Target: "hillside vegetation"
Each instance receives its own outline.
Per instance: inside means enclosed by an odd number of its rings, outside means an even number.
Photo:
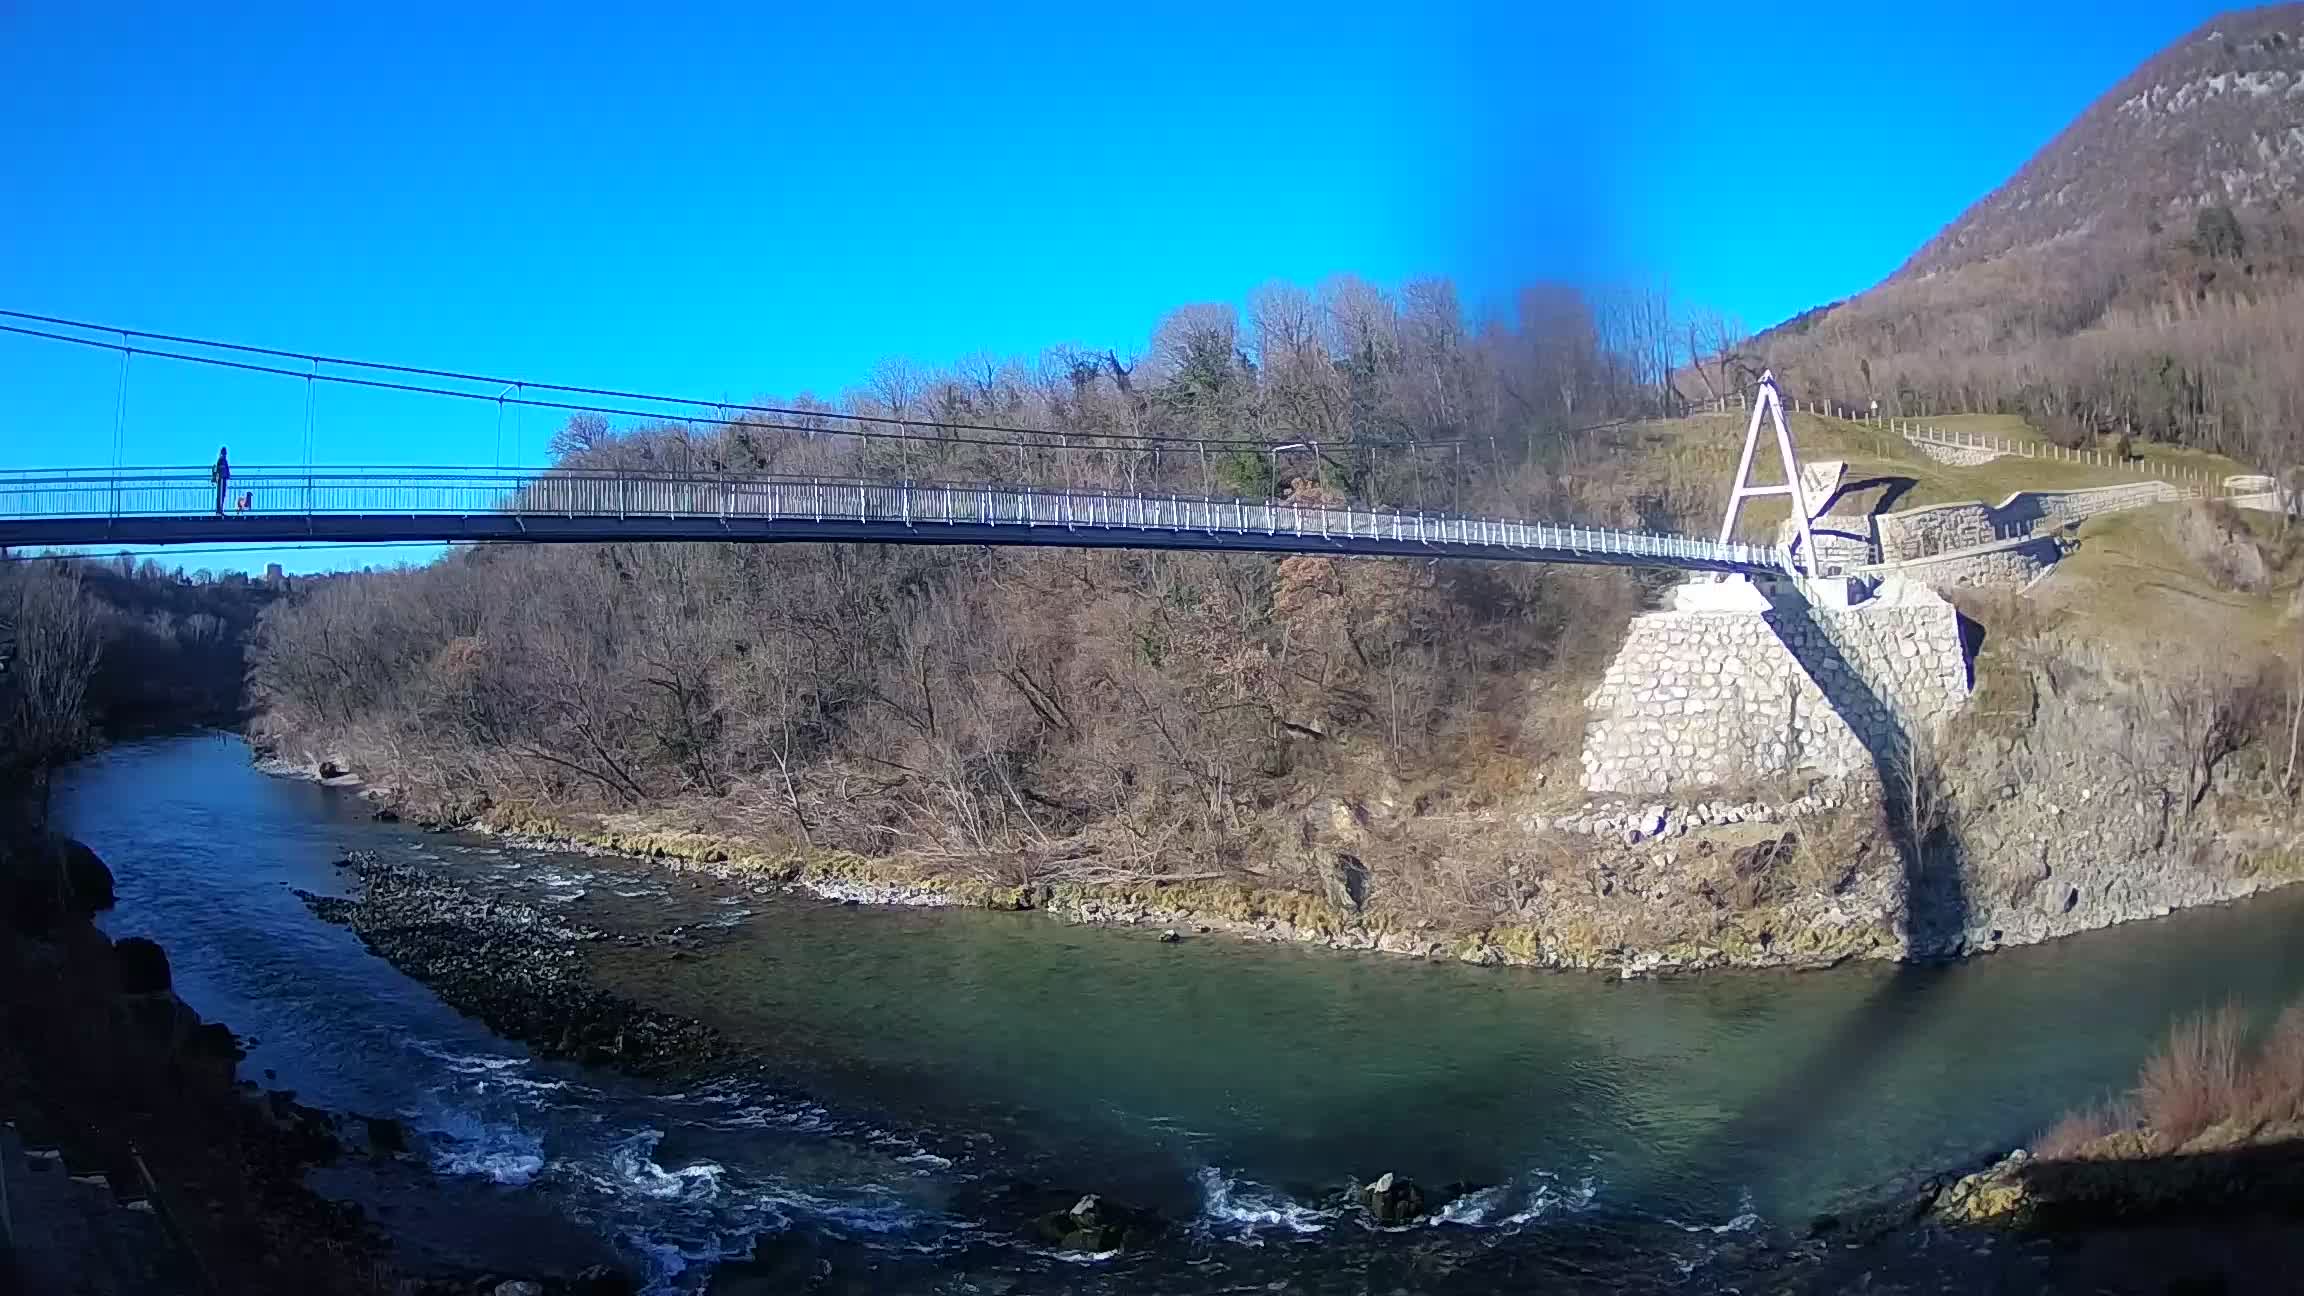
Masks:
[[[999,883],[1199,877],[1325,894],[1336,861],[1314,845],[1342,815],[1418,817],[1530,794],[1577,767],[1583,696],[1655,579],[1618,569],[1155,553],[825,546],[608,545],[468,548],[423,569],[337,578],[311,586],[265,618],[252,679],[267,741],[331,756],[399,790],[413,809],[455,821],[650,813],[658,823],[770,847],[909,859]],[[1598,424],[1663,400],[1663,368],[1641,363],[1599,305],[1535,293],[1515,328],[1472,331],[1440,286],[1414,289],[1397,302],[1346,282],[1322,294],[1262,293],[1246,332],[1215,307],[1178,312],[1140,364],[1109,358],[1032,376],[1023,364],[941,376],[893,364],[846,405],[1062,430],[1073,446],[862,442],[778,420],[693,428],[572,424],[558,443],[565,465],[674,464],[740,471],[886,474],[899,454],[919,477],[1016,477],[1174,490],[1267,488],[1274,457],[1083,443],[1118,429],[1171,434],[1248,426],[1277,441],[1321,439],[1281,491],[1297,498],[1453,499],[1470,509],[1625,525],[1674,525],[1694,503]],[[1473,875],[1405,840],[1360,862],[1382,903],[1491,912],[1502,866]]]
[[[1980,501],[1996,504],[2017,491],[2071,490],[2132,484],[2163,474],[2202,474],[2209,486],[2246,468],[2228,457],[2178,446],[2134,442],[2126,459],[2103,464],[2045,457],[2004,456],[1975,466],[1946,465],[1928,457],[1899,434],[1874,424],[1796,412],[1786,420],[1803,462],[1843,461],[1843,499],[1832,512],[1853,518],[1938,504]],[[1748,415],[1710,413],[1648,422],[1621,431],[1617,440],[1627,453],[1652,463],[1644,472],[1665,475],[1672,499],[1684,501],[1694,527],[1711,531],[1736,466]],[[2016,444],[2048,442],[2032,424],[2017,416],[1970,416],[1930,420],[1930,425],[1992,436]],[[1779,525],[1791,515],[1788,502],[1775,497],[1748,501],[1739,518],[1738,538],[1774,544]],[[1773,484],[1783,476],[1766,439],[1754,469],[1755,481]]]
[[[1315,931],[1350,923],[1468,936],[1467,955],[1610,962],[1645,947],[1682,959],[1816,959],[1904,951],[1900,901],[1921,855],[1962,903],[1914,926],[1917,948],[1940,951],[2046,935],[2245,891],[2286,858],[2247,833],[2287,823],[2298,780],[2284,757],[2304,688],[2289,689],[2282,613],[2298,571],[2284,538],[2210,509],[2172,507],[2090,524],[2066,572],[2073,598],[1963,598],[1982,635],[1977,704],[1917,776],[1892,834],[1876,796],[1861,793],[1796,836],[1742,823],[1658,853],[1551,832],[1543,816],[1577,807],[1586,694],[1666,577],[1610,569],[1308,557],[850,546],[630,545],[465,548],[429,567],[316,581],[265,615],[251,675],[265,744],[356,769],[413,814],[697,855],[796,858],[859,876],[959,882],[1002,895],[1080,886],[1154,909],[1154,884]],[[1532,416],[1480,415],[1459,478],[1424,482],[1480,510],[1628,525],[1709,528],[1743,430],[1735,418],[1574,422],[1564,400]],[[923,475],[992,474],[1020,453],[1081,481],[1194,488],[1196,452],[887,444],[753,419],[710,428],[569,426],[561,462],[844,474],[886,471],[899,452]],[[1846,458],[1874,507],[2139,480],[2133,472],[2040,459],[1949,469],[1873,427],[1802,415],[1795,422],[1806,454]],[[1142,366],[1107,363],[1067,401],[1004,405],[1053,419],[1126,414],[1141,430],[1188,428],[1196,394],[1218,389],[1268,421],[1284,409],[1265,350],[1233,346],[1217,371],[1183,363],[1213,347]],[[1346,435],[1281,492],[1304,499],[1415,490],[1419,454],[1444,441],[1385,442],[1415,424],[1398,394],[1380,433]],[[2153,619],[2125,613],[2152,590],[2120,572],[2154,552],[2170,584],[2202,604],[2188,624],[2232,654],[2147,653]],[[1558,337],[1478,343],[1494,391],[1552,392],[1513,366],[1560,354]],[[2083,787],[2133,809],[2057,835],[2046,873],[2038,841]],[[1576,416],[1637,415],[1656,389],[1630,381],[1577,394]],[[1403,315],[1392,315],[1386,391],[1418,387]],[[1688,797],[1784,798],[1796,788],[1686,789]],[[1248,475],[1269,458],[1218,458],[1206,471]],[[1335,388],[1358,352],[1320,351]],[[1430,407],[1479,410],[1465,388]],[[2123,581],[2127,603],[2084,594]],[[1782,508],[1747,524],[1768,539]]]
[[[1686,386],[1715,386],[1770,365],[1797,391],[1857,401],[1879,400],[1884,412],[1904,417],[1980,411],[2027,415],[2066,445],[2121,436],[2198,445],[2277,470],[2295,462],[2304,413],[2304,220],[2293,207],[2304,163],[2304,6],[2290,4],[2219,16],[2184,38],[2111,89],[2004,185],[1975,204],[1890,279],[1853,299],[1815,310],[1741,345],[1730,328],[1703,332]]]
[[[107,563],[42,560],[0,561],[0,781],[38,781],[52,765],[79,754],[107,736],[163,726],[236,723],[241,717],[247,647],[259,615],[275,593],[236,574],[221,578],[122,560]]]

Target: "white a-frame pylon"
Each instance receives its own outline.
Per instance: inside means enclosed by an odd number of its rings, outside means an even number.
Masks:
[[[1730,494],[1720,535],[1721,543],[1732,542],[1742,503],[1748,498],[1782,495],[1789,497],[1799,537],[1798,565],[1810,576],[1817,574],[1810,511],[1801,477],[1799,460],[1784,416],[1781,398],[1772,371],[1763,372],[1756,389],[1747,434]],[[1754,486],[1749,483],[1764,416],[1771,418],[1785,480],[1783,485]]]

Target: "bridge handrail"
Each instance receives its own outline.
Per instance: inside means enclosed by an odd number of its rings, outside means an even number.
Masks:
[[[1297,501],[1023,485],[645,469],[498,469],[263,465],[232,470],[227,512],[244,492],[261,492],[255,511],[269,516],[388,515],[476,515],[823,521],[906,527],[956,525],[1279,536],[1328,542],[1359,541],[1652,558],[1692,566],[1783,567],[1784,550],[1683,536],[1439,511]],[[0,520],[198,517],[213,511],[215,486],[206,467],[144,470],[63,469],[0,478]]]

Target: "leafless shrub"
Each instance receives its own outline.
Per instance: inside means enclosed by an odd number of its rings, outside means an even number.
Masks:
[[[2304,1118],[2304,999],[2291,1004],[2250,1048],[2245,1047],[2245,1017],[2236,1004],[2184,1019],[2173,1025],[2163,1045],[2141,1068],[2137,1085],[2124,1100],[2096,1104],[2072,1110],[2034,1143],[2035,1154],[2053,1160],[2105,1154],[2101,1142],[2107,1135],[2141,1127],[2161,1151],[2175,1150],[2210,1128],[2244,1122],[2247,1134],[2268,1125],[2284,1127]]]
[[[2162,1049],[2145,1063],[2132,1097],[2138,1115],[2165,1147],[2177,1146],[2249,1105],[2252,1087],[2242,1067],[2243,1017],[2236,1005],[2229,1005],[2213,1013],[2186,1019],[2173,1026]]]
[[[2304,1121],[2304,999],[2286,1008],[2259,1043],[2249,1077],[2254,1116],[2265,1121]]]
[[[0,634],[13,650],[0,673],[0,766],[39,771],[79,751],[87,738],[90,719],[87,706],[89,684],[97,668],[100,645],[95,604],[83,594],[78,572],[57,563],[28,563],[0,572]]]

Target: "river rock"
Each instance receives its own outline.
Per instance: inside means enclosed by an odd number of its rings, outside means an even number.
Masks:
[[[116,1018],[126,1032],[140,1039],[162,1057],[173,1056],[184,1049],[202,1024],[198,1014],[171,992],[163,990],[156,992],[120,995],[113,1001]]]
[[[206,1022],[194,1029],[183,1047],[185,1058],[219,1064],[227,1082],[238,1062],[247,1055],[238,1039],[228,1027],[219,1022]]]
[[[369,948],[436,991],[446,1002],[551,1055],[648,1075],[693,1070],[733,1057],[729,1044],[702,1022],[640,1005],[592,986],[578,945],[607,938],[601,931],[570,926],[528,904],[487,898],[420,868],[371,860],[359,863],[360,896],[355,900],[298,893],[320,918],[349,926]]]
[[[1765,875],[1794,861],[1799,843],[1797,835],[1788,831],[1780,836],[1737,849],[1730,854],[1731,869],[1736,876],[1748,878]]]
[[[1374,1181],[1359,1188],[1357,1194],[1361,1203],[1380,1225],[1390,1226],[1410,1223],[1426,1214],[1426,1201],[1422,1189],[1411,1179],[1388,1172]]]
[[[115,944],[115,955],[118,966],[121,992],[129,994],[143,994],[167,991],[172,988],[171,970],[164,949],[154,942],[144,937],[128,937]]]
[[[2030,1159],[2026,1151],[2019,1149],[1987,1169],[1958,1179],[1933,1202],[1933,1213],[1944,1222],[1970,1225],[1985,1224],[2002,1226],[2020,1223],[2027,1216],[2031,1204],[2021,1174]]]
[[[1094,1193],[1080,1197],[1069,1209],[1052,1212],[1035,1220],[1035,1229],[1041,1237],[1064,1250],[1095,1254],[1140,1248],[1153,1242],[1163,1230],[1163,1223],[1154,1213],[1111,1201]]]
[[[0,845],[0,915],[16,930],[28,933],[47,932],[60,918],[89,916],[114,906],[114,883],[109,868],[91,849],[76,840],[53,833],[20,845]]]

